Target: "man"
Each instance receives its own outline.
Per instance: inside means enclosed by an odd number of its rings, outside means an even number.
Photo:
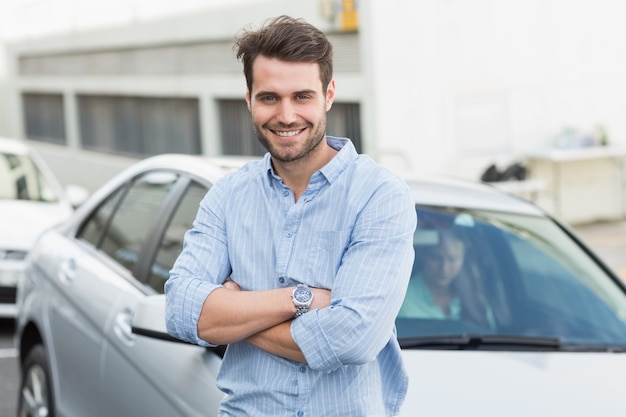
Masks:
[[[413,200],[404,182],[363,155],[358,155],[350,140],[326,136],[326,114],[335,99],[335,83],[332,77],[332,46],[324,34],[306,22],[281,15],[256,31],[244,32],[236,42],[237,57],[242,60],[247,84],[246,99],[257,137],[268,151],[263,160],[251,162],[214,185],[201,203],[193,228],[186,234],[184,248],[174,266],[166,286],[168,331],[174,336],[199,344],[228,344],[217,385],[227,394],[220,408],[221,416],[384,416],[397,414],[406,393],[407,382],[393,325],[406,291],[413,260],[412,236],[417,223]]]

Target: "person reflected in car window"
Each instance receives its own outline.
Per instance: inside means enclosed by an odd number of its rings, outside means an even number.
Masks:
[[[437,232],[438,240],[435,244],[424,247],[421,251],[417,251],[421,267],[415,271],[409,283],[406,297],[398,316],[400,318],[422,318],[459,320],[464,319],[474,323],[494,327],[495,323],[493,313],[489,307],[479,287],[479,280],[468,256],[467,243],[458,229],[448,229]]]

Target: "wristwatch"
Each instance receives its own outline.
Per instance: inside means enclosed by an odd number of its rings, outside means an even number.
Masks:
[[[295,315],[296,318],[305,313],[306,313],[311,305],[313,298],[313,294],[310,288],[306,285],[302,284],[298,284],[293,291],[292,295],[292,299],[297,311]]]

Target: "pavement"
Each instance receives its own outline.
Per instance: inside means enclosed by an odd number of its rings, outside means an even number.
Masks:
[[[626,280],[626,218],[621,220],[605,221],[579,225],[571,225],[574,230],[594,251],[606,264],[617,272],[620,276]]]

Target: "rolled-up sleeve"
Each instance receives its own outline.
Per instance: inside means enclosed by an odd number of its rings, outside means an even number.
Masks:
[[[391,177],[377,188],[356,218],[349,243],[343,255],[331,289],[331,306],[304,314],[292,322],[291,329],[292,337],[303,353],[309,366],[316,370],[330,372],[344,365],[357,365],[373,361],[394,335],[394,322],[405,295],[414,259],[413,236],[417,222],[414,200],[407,185],[395,177]]]
[[[186,232],[182,251],[170,272],[170,276],[165,285],[166,305],[166,324],[168,332],[173,336],[186,341],[204,346],[210,346],[207,342],[199,338],[197,332],[197,326],[204,302],[210,293],[221,285],[228,276],[230,271],[227,242],[224,227],[222,188],[219,183],[212,187],[202,201],[192,228]]]

